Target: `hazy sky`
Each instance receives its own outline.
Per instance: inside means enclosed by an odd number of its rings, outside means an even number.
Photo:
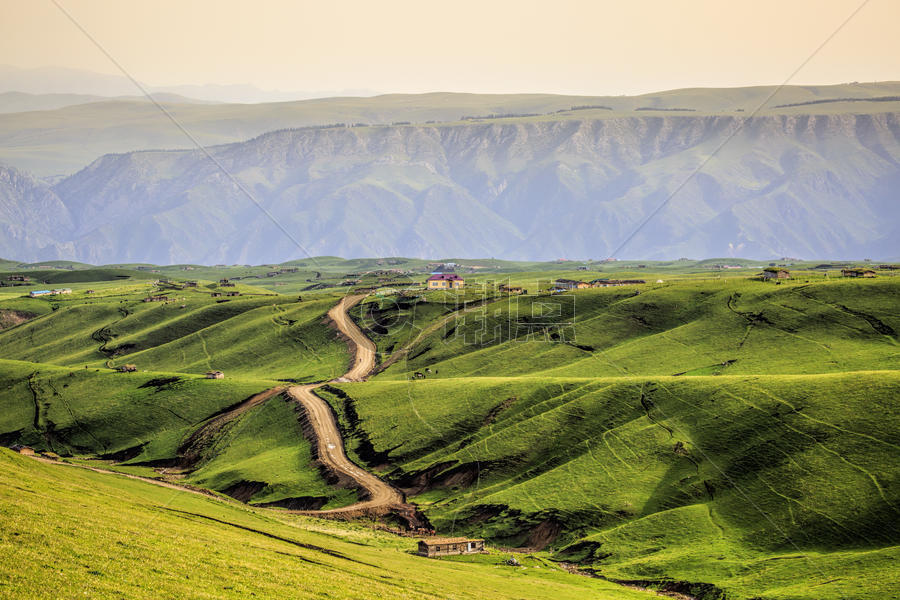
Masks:
[[[541,92],[595,94],[631,94],[680,87],[779,84],[859,6],[860,0],[760,0],[738,3],[725,0],[581,1],[390,1],[158,0],[142,2],[95,0],[58,0],[136,78],[153,85],[220,83],[250,83],[263,88],[296,91],[368,89],[387,92],[460,91],[485,92]],[[900,0],[873,0],[796,76],[794,83],[900,80]],[[118,74],[116,68],[47,0],[0,0],[0,63],[21,67],[64,66]]]

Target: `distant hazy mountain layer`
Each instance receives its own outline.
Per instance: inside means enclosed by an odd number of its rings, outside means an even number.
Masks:
[[[740,116],[617,116],[605,118],[487,121],[453,125],[391,126],[276,131],[245,142],[214,147],[212,153],[312,255],[501,257],[510,259],[601,258],[615,251],[655,208],[665,205],[619,252],[620,257],[665,258],[735,255],[757,258],[774,256],[884,258],[900,256],[898,194],[900,187],[900,113]],[[8,167],[0,172],[0,255],[26,260],[63,258],[95,263],[116,261],[257,263],[302,258],[303,252],[201,152],[172,150],[109,155],[51,187]],[[707,159],[701,173],[681,185]]]

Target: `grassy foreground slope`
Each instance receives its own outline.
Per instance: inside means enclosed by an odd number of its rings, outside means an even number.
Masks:
[[[273,598],[482,598],[625,599],[651,596],[599,580],[569,575],[542,563],[528,562],[533,568],[517,569],[496,566],[503,558],[495,555],[479,562],[429,560],[411,555],[412,541],[349,525],[330,524],[218,502],[202,496],[61,465],[44,464],[0,449],[0,571],[0,596],[39,599],[78,595],[95,598],[245,598],[251,596]]]

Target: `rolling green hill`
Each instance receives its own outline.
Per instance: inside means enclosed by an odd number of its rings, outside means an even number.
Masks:
[[[794,282],[777,285],[737,277],[706,281],[680,280],[640,285],[584,290],[573,294],[512,296],[465,313],[430,331],[428,326],[450,309],[430,301],[397,303],[386,299],[364,323],[397,323],[381,336],[376,327],[368,327],[385,359],[412,337],[418,338],[403,359],[390,366],[381,378],[406,379],[413,371],[438,370],[431,377],[539,375],[587,377],[633,375],[817,373],[896,368],[900,354],[897,337],[900,326],[896,305],[900,284],[895,278],[883,278],[863,283],[795,272]],[[359,318],[370,309],[364,304],[356,311]]]
[[[278,281],[372,279],[359,271],[392,268],[415,271],[395,277],[419,283],[428,262],[400,259],[391,265],[323,257],[318,268],[219,287],[214,281],[232,275],[253,277],[271,267],[154,267],[158,277],[198,277],[198,287],[188,289],[136,280],[74,283],[70,296],[30,299],[13,289],[0,297],[0,309],[19,316],[0,335],[0,445],[23,443],[62,455],[64,460],[203,488],[250,504],[225,506],[197,496],[64,466],[43,465],[2,453],[18,488],[50,489],[59,502],[41,510],[7,492],[4,503],[28,529],[38,521],[61,523],[85,477],[99,482],[81,502],[97,511],[112,496],[138,514],[157,514],[171,530],[143,543],[157,545],[200,522],[215,539],[255,534],[196,516],[190,522],[159,507],[157,498],[174,494],[209,516],[287,537],[328,535],[329,545],[353,559],[395,570],[395,585],[384,597],[447,595],[426,585],[447,568],[490,586],[513,586],[493,594],[529,597],[632,594],[603,580],[559,573],[556,561],[574,562],[606,580],[666,588],[702,600],[881,600],[894,594],[900,556],[900,426],[894,406],[900,390],[898,338],[900,283],[883,269],[875,279],[844,279],[811,263],[791,265],[792,279],[776,283],[747,278],[759,268],[721,269],[718,261],[655,263],[574,264],[469,264],[465,293],[411,291],[371,296],[350,313],[376,344],[381,371],[364,383],[330,383],[316,391],[333,407],[350,457],[400,487],[440,534],[484,537],[494,546],[530,548],[521,585],[508,578],[497,555],[421,563],[407,554],[411,540],[387,538],[360,526],[323,525],[276,510],[342,507],[359,499],[355,489],[337,486],[317,468],[300,412],[275,389],[292,381],[323,381],[345,372],[350,352],[323,318],[348,286],[281,295],[261,288]],[[105,584],[95,565],[127,527],[111,520],[99,527],[102,539],[65,538],[86,547],[84,572],[67,562],[55,581]],[[546,288],[554,278],[645,278],[645,284],[550,294]],[[158,577],[130,557],[110,578],[132,573],[135,581]],[[496,286],[503,280],[529,288],[530,295],[506,296]],[[156,546],[164,566],[191,564]],[[251,553],[241,568],[263,569],[262,554]],[[11,590],[30,590],[36,579],[17,577]],[[224,381],[201,377],[209,368],[226,371]],[[142,302],[148,294],[168,294],[170,302]],[[110,366],[137,364],[137,373],[117,373]],[[366,574],[341,572],[365,589]],[[113,267],[68,272],[102,275]],[[242,293],[236,297],[212,297],[226,289]],[[282,580],[266,577],[271,592]],[[136,582],[134,596],[147,594]]]
[[[602,575],[616,579],[653,580],[662,577],[713,584],[740,597],[799,598],[779,589],[792,570],[803,569],[792,583],[819,581],[818,572],[839,573],[861,569],[842,584],[820,589],[814,598],[879,597],[884,589],[856,590],[865,573],[894,568],[900,501],[898,422],[892,405],[900,389],[896,371],[794,376],[646,377],[576,379],[539,377],[479,378],[335,385],[327,395],[343,418],[360,460],[397,466],[388,476],[406,490],[439,530],[487,537],[508,545],[547,547],[557,555],[593,563]],[[769,569],[770,561],[784,561],[784,569]]]

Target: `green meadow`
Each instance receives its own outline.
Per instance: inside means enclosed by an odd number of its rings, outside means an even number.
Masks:
[[[542,377],[478,378],[334,385],[326,394],[341,415],[357,457],[394,466],[386,475],[406,490],[440,530],[486,537],[507,546],[542,546],[556,558],[592,562],[605,577],[649,581],[665,577],[712,584],[745,597],[803,597],[778,594],[783,580],[801,565],[811,586],[862,564],[870,571],[894,567],[900,503],[900,439],[894,402],[900,390],[900,376],[894,371],[792,376],[557,378]],[[816,598],[845,598],[859,581],[848,577],[846,583],[821,589]],[[790,569],[768,569],[769,563],[809,554]],[[851,597],[883,597],[884,587],[852,592]]]
[[[420,289],[435,261],[319,258],[286,264],[299,270],[266,276],[279,266],[50,265],[4,267],[42,280],[0,290],[0,445],[25,444],[66,461],[210,490],[219,500],[69,466],[45,464],[2,452],[3,533],[0,542],[36,558],[51,530],[65,549],[52,564],[37,557],[33,576],[0,558],[0,596],[58,597],[61,590],[84,589],[92,597],[113,597],[117,581],[128,597],[320,596],[326,574],[335,597],[653,597],[610,582],[616,581],[679,592],[703,600],[879,599],[896,597],[900,551],[900,425],[895,404],[900,392],[900,282],[884,270],[875,279],[841,279],[838,265],[791,264],[792,278],[775,284],[754,278],[766,262],[731,259],[658,263],[512,263],[456,259],[468,284],[461,294]],[[283,508],[333,508],[356,502],[357,490],[332,486],[316,464],[296,407],[277,392],[256,404],[249,399],[276,386],[331,380],[346,371],[352,357],[324,316],[342,295],[359,288],[375,291],[350,314],[377,345],[378,372],[365,383],[329,383],[317,391],[335,410],[350,458],[400,487],[442,535],[483,536],[492,547],[525,547],[521,569],[501,565],[506,553],[428,561],[411,555],[414,540],[377,533],[368,523],[342,524],[290,515]],[[643,279],[644,284],[551,293],[557,279]],[[65,286],[70,295],[27,299],[28,290]],[[562,563],[576,563],[595,578],[564,573]],[[512,296],[499,288],[504,283],[529,290]],[[204,379],[208,370],[223,370],[223,380]],[[166,295],[168,302],[143,302],[148,295]],[[137,372],[115,372],[129,363]]]
[[[129,479],[53,464],[42,464],[0,448],[0,593],[3,597],[43,599],[79,596],[98,598],[320,598],[361,599],[382,598],[518,598],[577,599],[588,597],[613,600],[651,597],[602,580],[571,575],[538,559],[525,560],[524,568],[501,566],[507,555],[494,554],[479,560],[430,560],[412,555],[414,540],[377,532],[363,526],[323,521],[260,510]]]

